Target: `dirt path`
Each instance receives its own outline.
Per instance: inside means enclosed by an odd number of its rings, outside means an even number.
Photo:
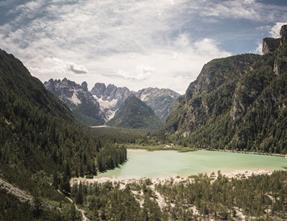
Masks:
[[[70,197],[65,196],[66,199],[70,202],[75,205],[76,210],[80,212],[82,219],[82,221],[91,221],[86,217],[85,212],[84,210],[79,208]],[[59,189],[58,192],[62,194],[63,195],[64,195]]]

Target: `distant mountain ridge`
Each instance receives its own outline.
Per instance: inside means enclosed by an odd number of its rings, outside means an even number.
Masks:
[[[80,85],[65,78],[62,80],[50,80],[44,83],[45,87],[56,96],[66,104],[78,119],[83,122],[93,125],[102,124],[105,122],[103,113],[101,112],[100,105],[98,102],[91,94],[88,90],[86,81]]]
[[[241,150],[254,150],[252,151],[287,153],[287,81],[287,25],[281,27],[281,37],[278,39],[273,39],[267,38],[263,39],[263,55],[245,54],[212,60],[205,65],[196,80],[190,84],[184,96],[180,97],[174,109],[167,120],[166,131],[175,139],[181,142],[185,142],[197,147],[206,148],[225,148]]]
[[[168,89],[164,89],[154,88],[149,87],[141,90],[137,91],[134,95],[144,102],[154,110],[156,116],[157,116],[164,122],[170,113],[176,101],[180,95],[176,92],[172,90]]]
[[[112,119],[121,106],[129,96],[133,95],[135,96],[152,108],[157,117],[163,122],[165,121],[177,99],[180,95],[176,92],[169,89],[147,88],[135,92],[130,90],[126,87],[118,87],[112,84],[96,83],[90,92],[85,81],[81,85],[65,78],[62,80],[55,80],[51,79],[44,83],[45,87],[64,102],[73,112],[79,120],[90,125],[100,125]]]

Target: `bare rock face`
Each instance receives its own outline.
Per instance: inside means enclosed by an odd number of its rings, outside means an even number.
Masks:
[[[287,61],[286,56],[276,56],[274,62],[273,70],[274,74],[278,76],[279,75],[285,73],[286,73],[287,69]],[[286,48],[287,40],[287,25],[283,25],[281,28],[280,33],[280,46],[283,50],[285,44],[285,48]],[[282,55],[282,51],[281,49],[281,53]],[[283,53],[284,55],[284,52]]]
[[[281,40],[281,44],[283,44],[287,42],[287,25],[283,25],[281,28],[280,32]]]
[[[151,88],[146,88],[135,92],[136,97],[137,97],[142,101],[152,108],[155,113],[161,120],[165,121],[172,109],[177,99],[180,95],[174,91],[167,89],[152,88],[150,87]]]
[[[263,44],[262,51],[264,55],[269,54],[271,54],[279,47],[280,43],[280,39],[268,38],[264,38],[263,40]]]
[[[106,89],[106,85],[103,83],[96,83],[93,88],[92,87],[91,93],[99,98],[103,95]]]
[[[88,91],[88,85],[86,81],[84,81],[83,83],[82,81],[81,87],[82,87],[84,91]]]
[[[104,123],[104,118],[100,108],[100,104],[98,102],[88,90],[88,86],[86,82],[83,82],[81,85],[69,80],[65,78],[62,80],[55,80],[51,79],[44,83],[44,87],[52,93],[65,103],[74,114],[78,120],[88,125],[100,125]]]

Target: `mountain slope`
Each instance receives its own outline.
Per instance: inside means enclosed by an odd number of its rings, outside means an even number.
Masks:
[[[55,80],[51,79],[44,83],[45,87],[56,96],[66,104],[73,113],[77,119],[86,124],[91,125],[99,125],[104,123],[104,117],[100,109],[100,105],[97,101],[88,90],[86,81],[80,85],[65,78],[62,80]]]
[[[153,88],[149,87],[151,88],[146,88],[135,92],[135,96],[136,96],[142,101],[152,108],[156,115],[157,116],[163,121],[165,121],[167,117],[170,113],[176,101],[176,100],[180,95],[176,92],[169,89],[165,89]]]
[[[107,121],[113,118],[116,112],[119,108],[124,102],[132,93],[128,88],[124,87],[118,87],[112,84],[107,85],[107,86],[103,83],[96,83],[92,89],[91,92],[94,97],[99,103],[102,111],[105,115],[105,120]]]
[[[204,66],[196,81],[191,83],[184,96],[180,97],[173,111],[167,120],[166,127],[169,134],[174,134],[173,137],[181,142],[187,142],[199,147],[212,148],[227,148],[243,150],[249,150],[269,152],[276,152],[287,153],[287,109],[286,90],[287,86],[286,31],[287,27],[283,25],[281,33],[282,35],[277,49],[267,50],[265,45],[264,51],[269,52],[262,56],[246,54],[220,59],[215,59]]]
[[[8,182],[28,192],[33,196],[42,200],[54,201],[56,206],[63,198],[57,191],[58,188],[67,193],[70,191],[69,177],[87,174],[96,174],[98,170],[103,170],[115,167],[126,159],[126,153],[124,148],[115,148],[112,143],[108,145],[93,137],[91,131],[76,124],[72,114],[66,106],[49,92],[45,88],[39,80],[31,76],[29,72],[20,61],[12,55],[0,50],[0,177],[5,179]],[[9,193],[2,193],[2,187],[0,185],[1,195]]]
[[[108,125],[119,127],[130,128],[144,128],[155,129],[160,127],[161,123],[159,119],[154,113],[152,109],[139,99],[133,95],[130,95],[121,106],[117,112],[116,111],[115,117],[108,122]]]

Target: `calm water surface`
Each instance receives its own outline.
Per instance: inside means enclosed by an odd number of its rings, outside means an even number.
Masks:
[[[150,178],[172,176],[186,176],[201,173],[207,173],[220,170],[223,172],[228,172],[234,170],[250,170],[263,169],[282,170],[287,167],[287,159],[282,157],[248,154],[213,151],[206,151],[202,150],[198,151],[181,153],[176,151],[156,151],[134,150],[128,150],[128,161],[119,168],[100,174],[99,177],[131,178],[137,178],[148,177]]]

